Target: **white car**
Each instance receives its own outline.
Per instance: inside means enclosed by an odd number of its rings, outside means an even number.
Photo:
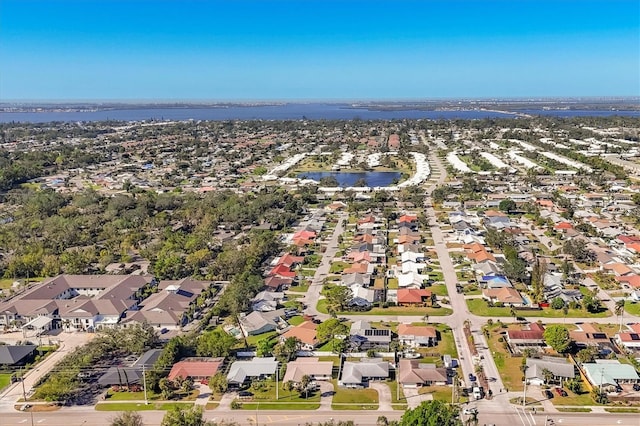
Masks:
[[[477,409],[478,408],[472,407],[468,408],[464,408],[463,410],[463,414],[468,415],[475,414],[478,412]]]

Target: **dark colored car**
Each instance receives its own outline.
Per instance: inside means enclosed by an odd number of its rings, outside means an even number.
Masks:
[[[633,385],[633,390],[636,391],[640,391],[640,384],[637,383]]]
[[[544,389],[544,395],[547,399],[551,399],[553,398],[553,394],[550,390],[546,389],[545,391]]]
[[[556,393],[561,396],[565,397],[567,396],[567,392],[564,389],[560,388],[555,388]]]
[[[252,392],[246,391],[241,391],[238,393],[239,397],[246,398],[253,396]]]
[[[469,375],[469,379],[471,382],[475,382],[476,380],[476,376],[474,376],[474,375],[470,373]]]

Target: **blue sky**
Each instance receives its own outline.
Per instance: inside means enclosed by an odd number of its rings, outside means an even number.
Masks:
[[[416,99],[470,97],[616,96],[640,96],[640,0],[441,0],[404,1],[346,0],[253,1],[87,0],[0,0],[0,100],[151,99],[203,100],[350,99]]]

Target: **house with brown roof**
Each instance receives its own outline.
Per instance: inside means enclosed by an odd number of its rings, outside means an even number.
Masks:
[[[180,377],[183,379],[190,378],[197,381],[207,380],[218,372],[219,372],[224,362],[224,358],[198,357],[193,357],[189,358],[186,358],[174,364],[169,373],[167,378],[173,381]]]
[[[580,324],[578,330],[571,330],[569,333],[571,338],[578,347],[585,347],[592,346],[597,347],[603,344],[608,345],[610,342],[608,335],[604,332],[600,331],[595,324],[587,323]]]
[[[634,272],[630,267],[623,263],[615,262],[617,263],[611,263],[602,265],[602,270],[612,273],[616,276],[624,276],[633,274]]]
[[[500,288],[485,288],[482,290],[483,298],[489,301],[494,303],[498,302],[502,303],[507,306],[511,306],[516,307],[524,305],[524,300],[520,294],[515,288],[511,287],[502,287]]]
[[[317,337],[317,330],[316,332],[317,325],[311,321],[305,321],[298,325],[299,326],[292,327],[284,333],[280,335],[280,341],[283,342],[287,339],[292,337],[298,339],[301,343],[301,350],[311,351],[314,350],[319,343]]]
[[[412,388],[435,385],[447,385],[449,381],[446,368],[438,368],[435,364],[421,363],[417,360],[407,359],[401,359],[399,363],[398,382],[405,388]]]
[[[286,371],[282,380],[282,384],[290,381],[297,385],[301,383],[303,376],[309,376],[312,380],[327,381],[332,380],[333,362],[331,361],[321,361],[316,357],[299,357],[294,361],[288,362],[287,365]]]
[[[433,293],[429,290],[425,289],[409,288],[399,288],[397,291],[397,304],[400,306],[431,306],[433,303],[434,297]]]
[[[434,327],[426,326],[416,326],[409,324],[403,324],[398,325],[398,339],[401,344],[411,347],[429,347],[437,345],[438,336],[437,331]]]

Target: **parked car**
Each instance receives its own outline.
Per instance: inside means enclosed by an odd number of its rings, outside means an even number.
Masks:
[[[466,415],[475,414],[478,412],[477,408],[473,407],[468,407],[470,408],[464,408],[463,413],[464,414]]]
[[[640,384],[636,383],[637,384],[633,384],[633,390],[636,391],[640,391]]]
[[[477,380],[476,376],[470,373],[469,375],[469,379],[471,382],[475,382]]]
[[[553,398],[553,394],[550,390],[546,389],[545,391],[544,389],[544,395],[547,399],[551,399]]]
[[[556,393],[560,396],[566,397],[567,396],[567,392],[564,389],[560,388],[555,388]]]

